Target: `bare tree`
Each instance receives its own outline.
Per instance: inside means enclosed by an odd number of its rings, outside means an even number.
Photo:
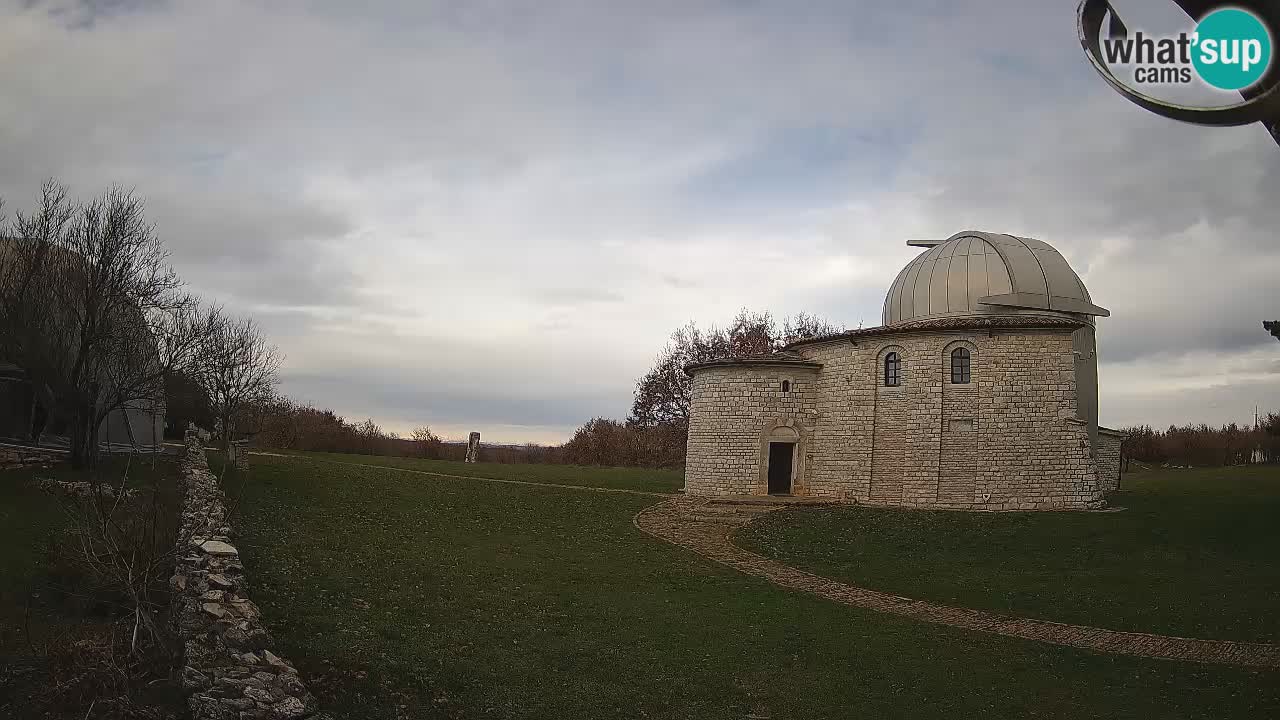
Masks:
[[[638,382],[628,423],[642,427],[654,427],[674,424],[687,425],[692,391],[692,379],[683,371],[687,365],[721,359],[765,355],[778,351],[789,342],[840,332],[844,329],[815,316],[804,313],[784,319],[781,331],[770,313],[742,309],[726,331],[713,327],[704,331],[691,322],[673,332],[669,341],[659,354],[653,367]]]
[[[7,229],[0,281],[0,334],[7,358],[25,370],[40,401],[68,423],[72,463],[79,467],[96,463],[98,430],[109,414],[118,410],[159,409],[164,403],[164,379],[169,373],[194,365],[208,327],[168,260],[168,253],[145,218],[143,202],[130,191],[114,188],[86,203],[73,203],[64,187],[51,180],[44,184],[38,206],[29,214],[19,213]]]
[[[387,437],[380,426],[370,417],[356,425],[354,429],[361,446],[360,452],[364,454],[378,454],[380,446]]]
[[[216,307],[208,312],[207,323],[209,330],[205,338],[195,374],[209,399],[220,441],[224,448],[254,406],[268,403],[274,396],[281,359],[278,349],[268,342],[253,319],[229,317]]]
[[[785,345],[793,342],[842,333],[847,329],[843,326],[834,324],[818,316],[802,312],[784,319],[781,334],[779,340],[781,345]]]
[[[197,378],[185,371],[177,371],[166,377],[166,419],[175,427],[185,429],[190,422],[202,428],[213,428],[216,424],[213,415],[212,403],[204,387]]]
[[[441,441],[439,437],[426,425],[422,425],[413,429],[411,436],[417,447],[418,454],[422,457],[427,458],[433,458],[437,456]]]
[[[172,574],[177,549],[187,546],[192,531],[180,533],[176,526],[176,516],[164,507],[156,488],[131,488],[130,470],[127,465],[121,476],[112,483],[94,483],[92,493],[68,498],[63,507],[71,530],[68,534],[72,555],[85,570],[89,581],[119,598],[119,604],[126,608],[131,625],[130,654],[138,652],[141,641],[151,644],[162,642],[165,635],[160,611],[164,598],[163,581]],[[174,535],[183,535],[176,544]]]

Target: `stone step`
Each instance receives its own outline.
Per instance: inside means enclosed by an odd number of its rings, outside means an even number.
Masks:
[[[770,495],[739,495],[733,496],[718,497],[711,500],[710,504],[721,505],[762,506],[801,505],[820,505],[831,504],[835,501],[827,499],[802,496]]]

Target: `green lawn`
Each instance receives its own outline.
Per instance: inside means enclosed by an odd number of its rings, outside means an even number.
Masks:
[[[857,507],[798,510],[774,513],[738,534],[738,544],[823,575],[898,594],[1022,616],[1195,637],[1280,642],[1280,467],[1151,471],[1124,476],[1123,489],[1110,500],[1126,510],[1116,513],[988,513],[934,512]]]
[[[375,468],[255,456],[239,509],[240,549],[267,621],[289,657],[299,664],[330,713],[340,717],[681,718],[742,718],[752,711],[775,718],[876,717],[1263,717],[1280,715],[1280,677],[1276,673],[1116,657],[914,623],[783,591],[640,533],[632,524],[633,514],[656,500],[641,496],[443,479]],[[600,483],[614,486],[617,477],[605,469]],[[587,470],[571,470],[582,483],[590,480]],[[508,467],[518,477],[531,466]]]
[[[601,487],[663,493],[673,493],[683,487],[683,471],[639,468],[613,468],[536,464],[468,463],[453,461],[398,457],[305,452],[292,455],[319,461],[366,464],[443,474],[538,482],[543,483]]]

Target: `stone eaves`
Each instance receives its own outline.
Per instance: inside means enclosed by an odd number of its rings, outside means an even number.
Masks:
[[[724,367],[785,367],[793,369],[815,371],[821,369],[822,363],[813,362],[805,359],[797,354],[784,351],[775,353],[729,358],[691,364],[684,366],[684,372],[689,375],[704,369]]]
[[[1074,329],[1085,327],[1087,323],[1069,318],[1038,315],[994,315],[987,317],[961,317],[924,319],[892,325],[858,329],[794,341],[785,346],[784,353],[790,349],[806,345],[925,331],[975,330],[1024,329]]]

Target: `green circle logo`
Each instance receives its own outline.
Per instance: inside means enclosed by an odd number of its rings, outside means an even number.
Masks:
[[[1201,79],[1213,87],[1224,90],[1241,90],[1254,84],[1265,74],[1271,62],[1273,52],[1271,35],[1265,24],[1251,12],[1236,8],[1224,8],[1208,14],[1196,26],[1192,62]]]

